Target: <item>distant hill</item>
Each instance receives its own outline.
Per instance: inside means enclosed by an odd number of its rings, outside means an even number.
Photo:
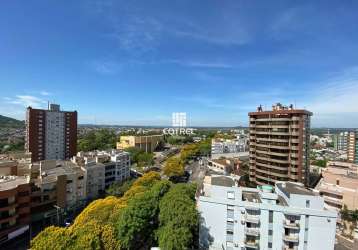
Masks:
[[[25,122],[23,121],[22,121],[8,117],[0,115],[0,128],[20,128],[25,126]]]

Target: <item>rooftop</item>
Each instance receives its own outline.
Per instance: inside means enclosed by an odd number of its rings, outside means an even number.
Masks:
[[[290,182],[279,182],[275,184],[281,191],[287,195],[287,197],[290,197],[290,194],[305,195],[313,196],[317,196],[317,194],[303,186],[303,184]]]
[[[301,109],[297,109],[291,104],[288,106],[282,105],[281,103],[277,103],[273,105],[272,106],[272,110],[264,110],[262,106],[263,105],[258,106],[256,112],[251,112],[250,111],[249,116],[254,115],[271,114],[273,113],[280,114],[303,114],[312,115],[312,113],[306,110]]]
[[[28,183],[30,179],[24,176],[0,176],[0,191],[3,191],[16,188],[17,186]]]
[[[242,200],[245,201],[257,203],[261,203],[260,197],[258,192],[243,191],[242,194]]]
[[[235,182],[232,177],[227,176],[215,175],[217,176],[212,176],[207,175],[204,179],[204,183],[213,185],[218,186],[231,187],[235,186]]]

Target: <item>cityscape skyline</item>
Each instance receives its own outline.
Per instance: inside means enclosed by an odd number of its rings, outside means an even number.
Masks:
[[[78,110],[79,123],[87,124],[170,126],[172,112],[187,112],[192,126],[248,126],[248,112],[253,111],[261,104],[269,110],[274,103],[293,104],[297,107],[313,112],[312,127],[329,127],[350,128],[358,125],[358,64],[354,53],[358,48],[358,35],[353,24],[358,22],[355,12],[357,3],[327,3],[323,5],[306,1],[295,3],[250,3],[231,1],[219,4],[214,1],[205,1],[205,12],[202,11],[203,2],[180,2],[168,4],[159,1],[151,3],[139,2],[107,1],[95,2],[79,1],[64,4],[44,3],[23,4],[17,1],[3,3],[0,18],[1,55],[0,62],[0,114],[24,120],[26,107],[45,108],[48,101],[60,103],[65,110]]]

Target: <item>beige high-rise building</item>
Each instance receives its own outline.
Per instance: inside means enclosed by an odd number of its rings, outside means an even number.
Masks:
[[[135,147],[149,153],[153,152],[160,143],[162,141],[163,137],[162,135],[149,135],[147,136],[120,136],[120,140],[117,144],[117,149],[123,150],[124,149],[131,147]]]
[[[347,146],[347,158],[349,162],[356,163],[357,165],[358,161],[358,132],[356,131],[354,132],[350,132],[348,133]]]
[[[249,112],[250,122],[250,181],[254,182],[260,185],[267,184],[274,185],[276,181],[287,181],[300,182],[308,185],[309,164],[310,120],[312,113],[306,110],[298,109],[293,108],[293,105],[288,106],[284,106],[279,103],[272,106],[272,110],[268,111],[264,111],[261,105],[258,107],[256,112]]]

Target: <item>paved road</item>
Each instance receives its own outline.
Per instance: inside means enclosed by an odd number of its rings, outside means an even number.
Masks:
[[[353,244],[352,242],[337,234],[336,237],[337,240],[335,246],[334,250],[358,250],[358,243],[357,239]]]
[[[189,178],[189,182],[195,182],[199,185],[201,185],[204,179],[206,171],[206,167],[204,166],[200,166],[198,161],[194,161],[194,162],[186,166],[186,169],[187,171],[191,171],[191,174]]]

